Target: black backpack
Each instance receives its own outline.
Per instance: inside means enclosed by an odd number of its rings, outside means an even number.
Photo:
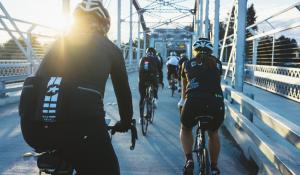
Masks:
[[[19,109],[19,114],[21,118],[21,127],[23,136],[26,142],[32,147],[37,150],[56,148],[59,143],[70,136],[69,132],[71,128],[76,128],[76,126],[85,126],[84,123],[98,121],[104,116],[103,104],[102,99],[103,97],[97,89],[85,83],[78,81],[71,81],[62,77],[57,76],[41,77],[35,76],[33,77],[29,77],[25,80],[20,100]]]

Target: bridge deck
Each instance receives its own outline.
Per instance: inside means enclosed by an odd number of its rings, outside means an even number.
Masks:
[[[129,175],[143,175],[162,174],[167,175],[182,174],[182,168],[184,161],[182,150],[179,139],[179,117],[177,107],[177,103],[180,95],[176,94],[176,97],[171,97],[169,89],[165,89],[159,93],[159,106],[155,120],[154,125],[150,125],[149,129],[149,133],[147,137],[142,137],[140,129],[140,125],[138,124],[139,139],[134,151],[129,150],[130,139],[129,135],[123,134],[114,135],[113,144],[117,153],[120,164],[122,174]],[[17,111],[17,103],[0,108],[0,174],[6,175],[23,174],[37,174],[37,169],[35,165],[35,161],[31,159],[25,161],[22,157],[22,154],[32,150],[25,143],[22,138],[19,125],[19,119]],[[251,163],[246,160],[226,129],[222,128],[220,132],[222,141],[222,149],[219,162],[222,174],[252,174],[256,174],[257,169]],[[110,82],[108,82],[106,90],[105,101],[106,110],[109,116],[113,118],[117,118],[117,105],[111,104],[116,102]],[[138,102],[139,96],[137,86],[137,73],[131,73],[129,77],[131,88],[133,94],[134,112],[134,117],[138,118]]]

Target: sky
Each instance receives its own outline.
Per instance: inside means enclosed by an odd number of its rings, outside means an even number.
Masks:
[[[0,1],[4,6],[12,17],[45,25],[50,26],[57,28],[62,25],[63,21],[62,10],[62,0],[0,0]],[[258,20],[265,18],[271,15],[300,1],[298,0],[248,0],[248,5],[254,3],[257,12]],[[103,0],[106,7],[107,7],[112,19],[111,25],[111,29],[109,33],[109,38],[113,40],[116,38],[117,10],[117,0]],[[234,0],[221,0],[220,16],[221,20],[223,20],[231,7]],[[127,43],[129,36],[129,18],[126,18],[124,23],[122,23],[122,41]],[[129,0],[122,0],[122,18],[128,17],[129,13]],[[194,4],[194,0],[188,0],[180,5],[182,5],[189,8],[193,8]],[[210,14],[212,20],[213,18],[214,0],[210,0]],[[143,0],[138,0],[142,7],[143,7],[150,3],[150,1]],[[71,9],[73,10],[78,2],[81,0],[71,0]],[[185,18],[179,21],[183,24],[192,21],[191,17]],[[133,32],[135,38],[137,35],[137,25],[138,24],[134,23],[134,28]],[[146,21],[152,21],[151,16],[146,17]],[[133,21],[137,21],[137,15],[133,15]],[[167,14],[166,18],[172,18],[173,16],[168,16]]]

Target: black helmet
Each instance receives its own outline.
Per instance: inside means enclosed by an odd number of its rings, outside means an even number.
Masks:
[[[181,53],[180,56],[180,58],[187,58],[186,54],[185,53]]]
[[[205,38],[200,38],[193,44],[193,48],[195,51],[199,51],[204,52],[210,54],[213,52],[213,46],[209,39]]]
[[[150,47],[146,49],[146,54],[156,55],[156,50],[152,47]]]

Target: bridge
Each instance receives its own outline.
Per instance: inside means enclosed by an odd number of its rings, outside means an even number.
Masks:
[[[171,52],[186,53],[189,57],[193,56],[191,46],[194,40],[201,36],[211,38],[214,45],[214,54],[222,61],[224,73],[222,87],[225,96],[226,114],[224,123],[220,130],[221,140],[221,154],[219,160],[219,164],[222,174],[274,174],[295,175],[300,174],[300,45],[300,3],[296,1],[276,7],[272,6],[268,7],[273,13],[256,20],[249,18],[251,4],[245,0],[229,0],[225,3],[219,0],[212,1],[208,0],[135,0],[117,1],[103,0],[104,4],[108,9],[115,23],[113,37],[117,46],[122,50],[129,78],[130,86],[133,96],[134,118],[138,119],[138,60],[149,46],[155,47],[165,59]],[[13,16],[13,9],[18,9],[12,1],[4,0],[0,2],[0,174],[6,175],[25,174],[38,174],[35,160],[23,158],[23,154],[32,150],[23,140],[19,123],[18,104],[23,81],[27,77],[36,71],[47,50],[55,40],[66,31]],[[177,106],[180,96],[179,92],[172,98],[168,88],[159,91],[159,97],[157,113],[154,120],[154,124],[149,126],[149,134],[143,138],[138,124],[139,139],[134,151],[129,150],[129,134],[117,134],[112,141],[120,163],[121,173],[126,175],[181,174],[184,158],[179,138],[180,121]],[[107,82],[104,101],[107,117],[115,121],[119,119],[117,106],[111,82]],[[62,0],[65,25],[68,21],[73,4],[79,2],[75,0]],[[257,1],[253,6],[260,5],[265,9],[267,4]]]

